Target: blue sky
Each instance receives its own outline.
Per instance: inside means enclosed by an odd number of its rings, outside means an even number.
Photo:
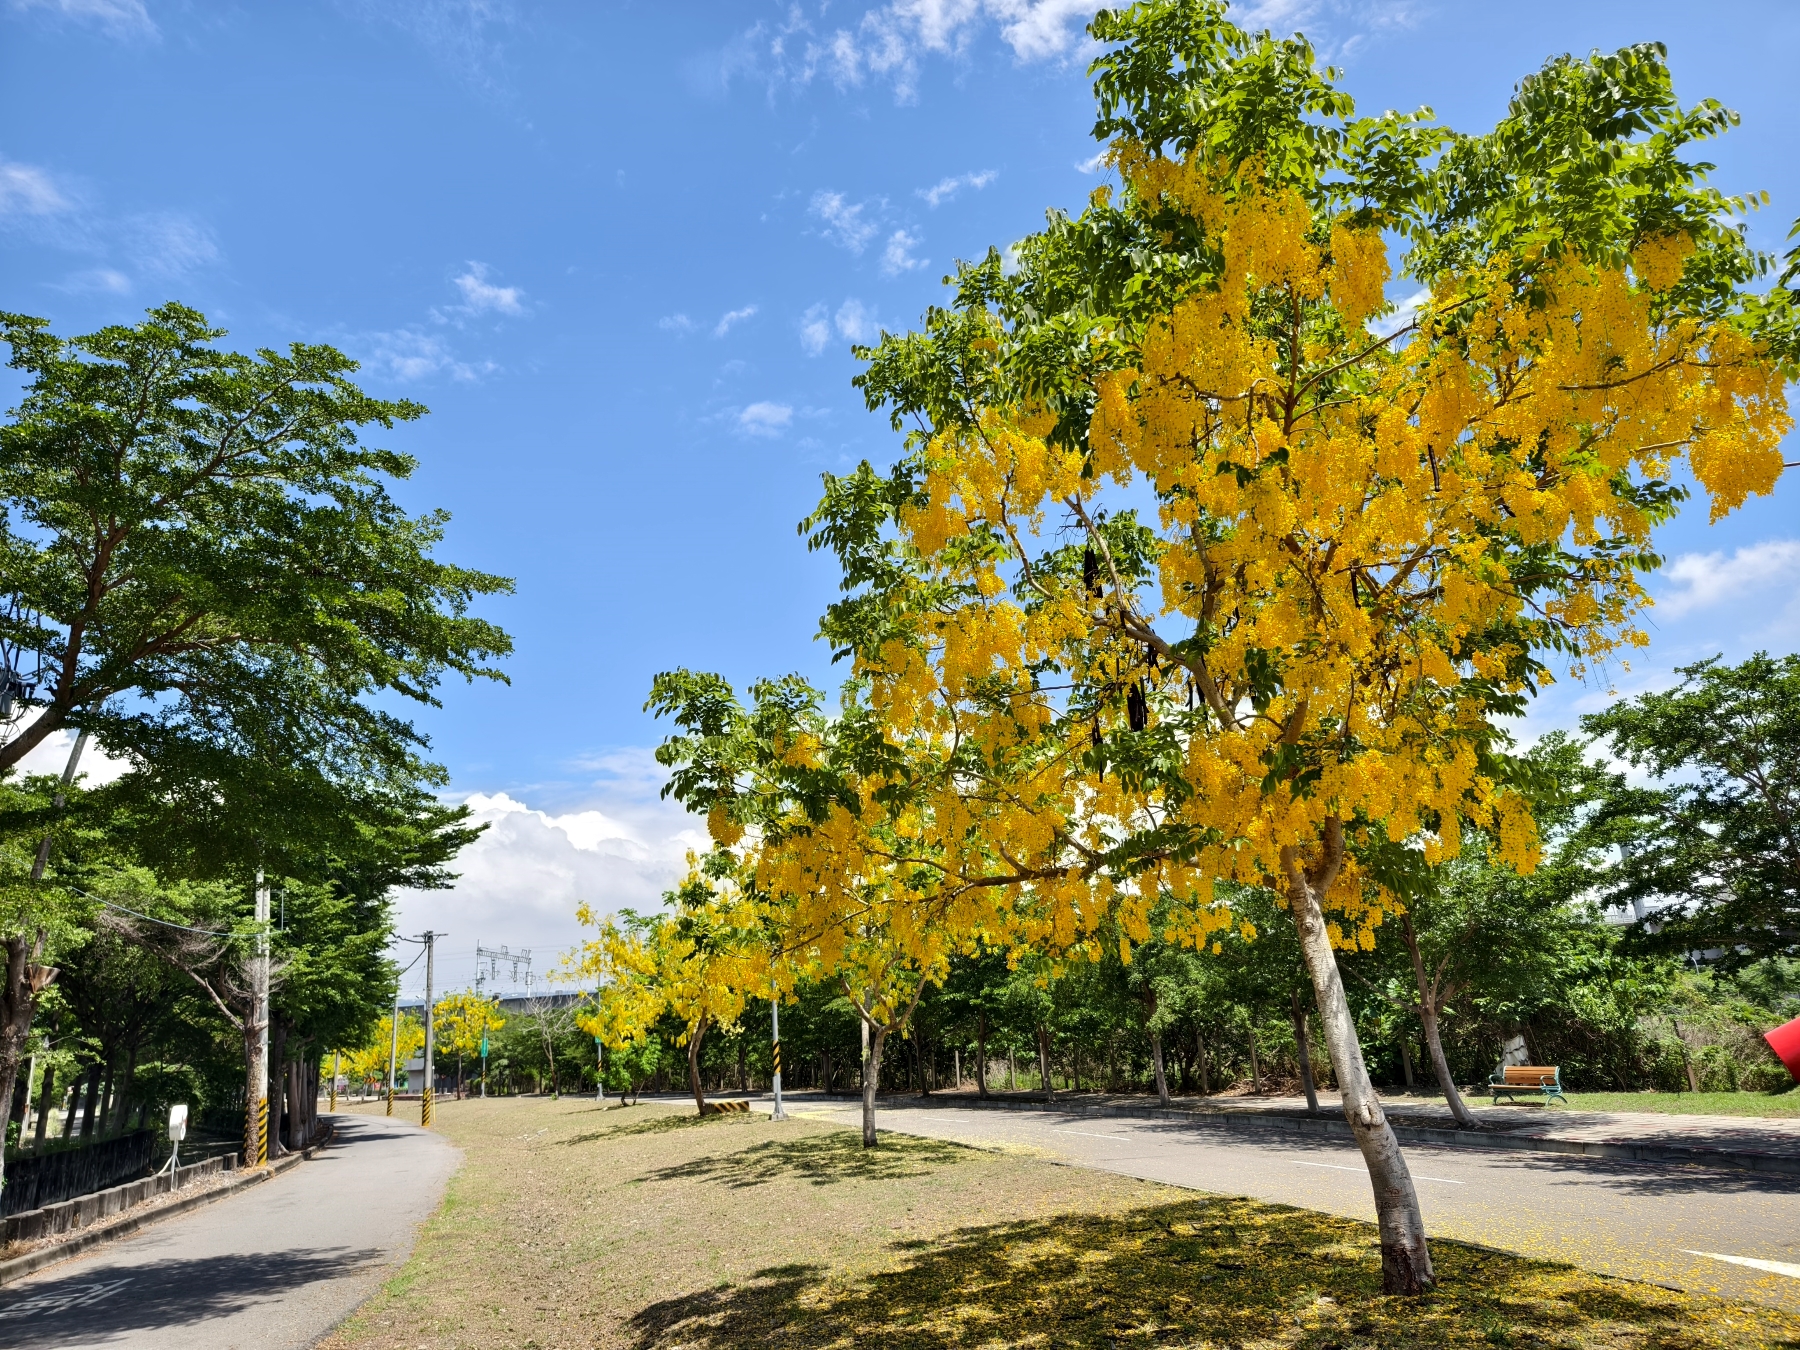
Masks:
[[[895,439],[850,386],[850,342],[914,323],[952,262],[1029,233],[1049,206],[1078,208],[1094,184],[1083,6],[1060,0],[904,0],[883,4],[535,4],[480,0],[254,5],[148,0],[0,0],[0,307],[45,315],[64,333],[129,319],[170,297],[201,307],[241,346],[329,340],[359,358],[372,391],[424,401],[433,415],[385,438],[422,461],[402,500],[454,513],[445,556],[518,578],[518,595],[488,608],[518,639],[510,687],[454,688],[421,720],[463,795],[495,822],[454,895],[408,899],[402,923],[450,930],[448,979],[462,980],[475,941],[554,950],[574,937],[573,902],[649,903],[679,865],[689,823],[656,799],[655,726],[640,711],[653,672],[677,664],[721,669],[737,682],[794,669],[833,679],[812,629],[835,577],[794,535],[824,472],[893,455]],[[1426,104],[1461,130],[1490,127],[1517,79],[1554,53],[1665,41],[1683,98],[1718,97],[1745,119],[1713,152],[1721,187],[1772,194],[1751,231],[1777,248],[1800,207],[1793,143],[1800,93],[1786,64],[1800,34],[1800,8],[1787,3],[1488,5],[1280,0],[1239,8],[1239,22],[1310,34],[1365,110]],[[1800,529],[1792,483],[1714,528],[1696,511],[1668,530],[1651,651],[1611,685],[1628,692],[1703,654],[1794,649],[1800,633]],[[1563,724],[1610,695],[1594,684],[1558,686],[1531,715],[1531,729]]]

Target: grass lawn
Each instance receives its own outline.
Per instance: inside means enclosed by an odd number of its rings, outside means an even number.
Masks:
[[[1315,1213],[1203,1195],[1027,1157],[890,1134],[869,1154],[855,1134],[805,1119],[775,1124],[762,1115],[697,1118],[660,1103],[601,1111],[586,1099],[441,1102],[437,1125],[466,1155],[445,1199],[401,1273],[324,1343],[329,1350],[476,1347],[726,1350],[754,1346],[948,1350],[952,1347],[1305,1347],[1309,1350],[1423,1350],[1427,1347],[1800,1347],[1800,1321],[1774,1310],[1686,1294],[1442,1241],[1433,1244],[1440,1290],[1419,1300],[1379,1295],[1379,1254],[1373,1226]]]
[[[1583,1111],[1632,1112],[1785,1118],[1800,1117],[1800,1090],[1789,1090],[1781,1093],[1741,1092],[1683,1093],[1652,1092],[1567,1092],[1568,1109]],[[1417,1094],[1391,1095],[1386,1099],[1400,1106],[1409,1101],[1425,1101],[1442,1104],[1443,1096],[1423,1091]],[[1465,1094],[1465,1100],[1475,1106],[1490,1107],[1489,1095],[1473,1090]],[[1542,1108],[1541,1097],[1519,1097],[1514,1103]],[[1549,1109],[1563,1109],[1560,1102]]]
[[[1790,1091],[1778,1094],[1746,1092],[1678,1093],[1648,1092],[1568,1093],[1570,1108],[1578,1110],[1776,1117],[1800,1117],[1800,1092]]]

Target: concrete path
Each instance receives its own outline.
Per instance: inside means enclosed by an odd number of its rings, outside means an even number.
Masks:
[[[0,1346],[21,1350],[105,1347],[109,1350],[277,1350],[311,1346],[368,1297],[411,1251],[419,1226],[437,1207],[460,1155],[444,1139],[412,1125],[379,1117],[336,1116],[337,1141],[310,1160],[273,1179],[0,1289]]]
[[[1431,1233],[1698,1292],[1717,1292],[1800,1311],[1800,1179],[1724,1169],[1615,1162],[1565,1156],[1409,1146],[1405,1148]],[[1231,1133],[1196,1119],[1151,1120],[1040,1110],[1026,1112],[950,1106],[894,1107],[883,1104],[877,1116],[880,1129],[1010,1150],[1209,1192],[1250,1197],[1371,1221],[1376,1218],[1366,1170],[1354,1145],[1304,1136]],[[788,1111],[853,1126],[861,1120],[856,1105],[793,1093]]]

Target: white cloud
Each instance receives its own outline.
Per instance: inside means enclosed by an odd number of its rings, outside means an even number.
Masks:
[[[946,177],[930,188],[918,189],[915,194],[924,199],[931,208],[935,209],[944,201],[952,199],[960,189],[966,187],[979,190],[997,178],[997,170],[986,170],[957,176]]]
[[[912,257],[910,251],[922,242],[920,237],[912,235],[906,229],[899,229],[891,235],[884,250],[881,267],[882,272],[887,275],[896,275],[925,266],[929,260]]]
[[[1430,291],[1420,290],[1399,301],[1393,313],[1369,322],[1368,327],[1378,336],[1384,338],[1391,337],[1414,322],[1419,308],[1430,299]]]
[[[44,217],[72,210],[73,204],[45,169],[0,158],[0,219],[15,217]]]
[[[983,36],[993,33],[1019,63],[1084,61],[1100,49],[1084,32],[1100,0],[890,0],[829,31],[815,24],[801,4],[789,4],[781,22],[758,22],[723,47],[687,62],[689,82],[700,92],[717,95],[739,80],[762,84],[772,95],[783,87],[804,88],[821,76],[845,91],[870,81],[887,80],[897,101],[908,102],[917,96],[921,67],[930,58],[964,62]],[[1316,29],[1321,57],[1348,55],[1372,31],[1410,26],[1424,10],[1419,0],[1264,0],[1232,9],[1231,18],[1242,27],[1290,31],[1304,23]],[[822,18],[830,4],[820,3],[817,13]]]
[[[437,954],[439,988],[466,987],[473,979],[475,946],[532,949],[532,970],[540,986],[566,952],[592,933],[578,924],[575,910],[584,902],[600,915],[626,908],[652,912],[684,873],[686,853],[709,848],[702,824],[675,803],[657,800],[660,779],[635,772],[647,750],[606,757],[630,762],[624,775],[616,775],[591,806],[556,814],[537,809],[505,792],[477,793],[465,799],[477,821],[489,826],[452,864],[459,877],[448,891],[408,891],[397,894],[397,930],[412,934],[428,928],[448,933]],[[407,976],[407,992],[422,989],[422,965]]]
[[[220,250],[210,229],[190,216],[177,212],[156,212],[131,216],[124,223],[124,247],[138,271],[160,279],[180,278],[220,260]]]
[[[879,224],[863,215],[870,203],[851,204],[842,193],[820,189],[811,199],[810,212],[825,222],[824,237],[859,256],[879,229]]]
[[[1079,173],[1090,174],[1099,172],[1106,167],[1106,159],[1109,151],[1103,148],[1087,159],[1076,163],[1074,167]]]
[[[988,9],[1001,19],[1001,35],[1021,61],[1034,61],[1063,56],[1078,44],[1086,46],[1083,31],[1098,6],[1091,0],[988,0]]]
[[[497,285],[487,280],[490,269],[486,264],[476,261],[469,261],[464,272],[452,279],[464,298],[464,310],[473,315],[491,310],[510,315],[521,315],[525,313],[522,301],[523,292],[519,287]]]
[[[1743,600],[1753,593],[1800,583],[1800,540],[1771,540],[1738,549],[1728,556],[1722,552],[1681,554],[1668,565],[1663,575],[1677,587],[1658,597],[1654,612],[1658,618],[1676,618],[1694,611]]]
[[[444,373],[460,381],[474,381],[498,368],[492,361],[470,363],[459,359],[441,336],[412,327],[367,333],[350,340],[348,345],[362,353],[362,361],[365,366],[396,381],[411,383]]]
[[[55,288],[69,293],[82,294],[98,293],[127,294],[132,290],[131,278],[114,269],[102,267],[79,271],[70,275]]]
[[[873,312],[856,298],[847,298],[835,315],[836,328],[840,335],[853,342],[864,342],[874,337],[879,329]]]
[[[159,33],[141,0],[13,0],[13,8],[20,10],[47,10],[77,22],[93,22],[109,35],[117,38],[134,37],[155,37]]]
[[[752,435],[773,436],[789,426],[793,416],[793,408],[789,405],[760,400],[742,409],[737,416],[737,423],[740,429]]]
[[[482,94],[502,99],[511,95],[506,87],[504,37],[517,20],[513,6],[504,0],[362,0],[356,5],[368,21],[390,23],[420,44],[439,64]]]
[[[753,303],[744,307],[729,311],[722,316],[712,330],[712,335],[715,339],[724,337],[733,326],[754,316],[758,311],[758,306]]]
[[[800,329],[801,345],[809,356],[819,356],[830,341],[832,326],[828,307],[824,304],[815,304],[807,309],[801,318]]]
[[[63,774],[76,734],[65,729],[51,732],[18,761],[14,771],[20,775]],[[90,739],[77,766],[78,781],[91,788],[111,783],[127,772],[130,766],[128,761],[108,755]],[[16,713],[7,735],[8,740],[15,729],[38,715],[38,710],[29,708]]]
[[[839,336],[853,343],[868,342],[879,334],[879,324],[874,312],[859,299],[850,296],[841,304],[834,315],[826,304],[820,303],[809,307],[802,316],[800,326],[801,344],[808,355],[819,356],[829,343],[834,329]]]
[[[684,313],[675,313],[658,319],[658,327],[663,330],[683,334],[692,331],[695,323]]]

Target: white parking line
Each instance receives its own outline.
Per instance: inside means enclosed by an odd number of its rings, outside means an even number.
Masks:
[[[1800,1265],[1739,1256],[1682,1249],[1685,1253],[1764,1271],[1792,1278],[1800,1279]]]
[[[1366,1175],[1367,1168],[1300,1161],[1296,1160],[1295,1165],[1343,1171]],[[1458,1180],[1443,1178],[1437,1178],[1414,1173],[1413,1179],[1439,1183],[1461,1185],[1466,1183]]]
[[[1073,1134],[1093,1138],[1121,1140],[1129,1140],[1130,1136],[1107,1134],[1101,1134],[1058,1127],[1048,1127],[1054,1132]]]

